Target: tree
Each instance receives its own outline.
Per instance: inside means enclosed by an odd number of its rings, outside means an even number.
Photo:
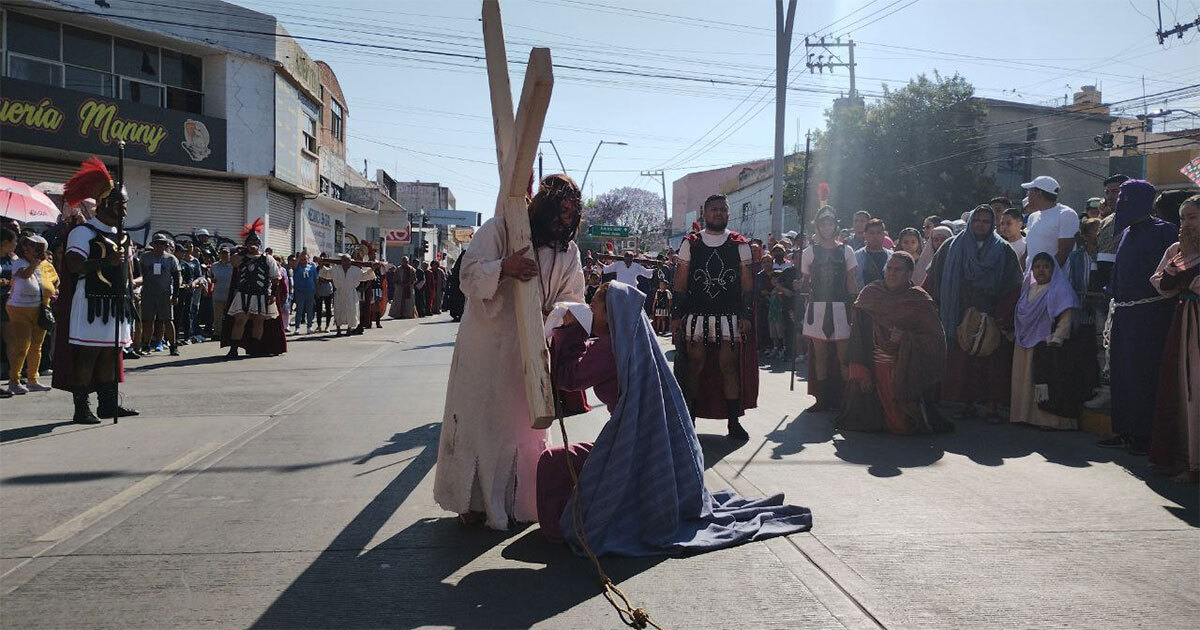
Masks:
[[[660,195],[648,190],[630,187],[623,187],[606,192],[596,197],[593,203],[586,205],[583,211],[583,220],[586,225],[617,225],[629,227],[631,235],[638,238],[642,250],[660,249],[665,243],[664,231],[667,225],[663,210],[663,200]]]
[[[883,87],[884,98],[864,107],[845,100],[826,112],[827,129],[815,138],[821,165],[812,179],[829,181],[831,192],[830,204],[837,209],[844,227],[855,210],[866,210],[885,220],[892,235],[904,226],[920,226],[924,215],[955,217],[990,198],[994,185],[979,162],[984,152],[982,122],[986,112],[982,103],[973,97],[973,86],[958,74],[946,79],[935,72],[932,80],[922,74],[897,91]],[[816,182],[810,180],[810,189],[815,189]]]

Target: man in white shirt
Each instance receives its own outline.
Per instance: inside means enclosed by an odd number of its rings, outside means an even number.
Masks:
[[[1032,181],[1021,185],[1027,192],[1029,214],[1026,232],[1026,269],[1030,268],[1031,262],[1036,255],[1043,252],[1051,254],[1060,266],[1064,265],[1068,256],[1075,246],[1075,237],[1079,229],[1079,215],[1069,207],[1058,203],[1059,187],[1058,183],[1054,178],[1047,176],[1038,176]]]
[[[603,274],[615,274],[615,280],[634,287],[638,287],[638,277],[648,278],[652,277],[653,272],[639,263],[634,262],[634,255],[632,251],[625,251],[622,261],[612,263],[603,267]]]

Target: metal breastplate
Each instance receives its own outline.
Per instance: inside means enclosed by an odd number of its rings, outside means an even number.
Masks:
[[[121,265],[110,265],[104,262],[118,245],[116,235],[103,233],[90,224],[82,224],[94,234],[89,244],[88,260],[96,260],[102,262],[94,271],[84,274],[84,290],[88,312],[87,319],[90,324],[98,318],[105,323],[109,322],[114,315],[122,321],[134,319],[132,280],[127,268],[123,269]],[[120,244],[123,251],[128,252],[130,241],[129,234],[123,234]],[[123,302],[124,309],[117,307]]]
[[[261,256],[245,260],[240,264],[237,290],[242,294],[248,296],[264,296],[270,294],[273,279],[269,277],[270,267],[265,256]]]
[[[846,289],[846,277],[844,245],[840,245],[831,250],[818,246],[812,247],[813,259],[810,266],[811,300],[819,302],[848,302],[851,298]]]

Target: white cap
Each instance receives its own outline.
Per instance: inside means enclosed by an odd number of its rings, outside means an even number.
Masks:
[[[1021,187],[1026,190],[1034,188],[1053,194],[1058,194],[1059,190],[1059,184],[1054,178],[1047,176],[1038,176],[1033,179],[1033,181],[1021,184]]]
[[[791,239],[795,239],[798,234],[796,231],[789,231],[784,234],[784,238]]]

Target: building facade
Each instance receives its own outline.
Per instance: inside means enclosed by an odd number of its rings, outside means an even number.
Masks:
[[[297,243],[295,227],[299,196],[316,193],[316,155],[307,155],[303,132],[305,112],[317,101],[315,66],[271,16],[215,0],[162,0],[152,22],[123,18],[130,14],[83,0],[31,1],[3,10],[3,58],[0,81],[0,175],[31,184],[64,182],[89,155],[99,155],[115,173],[117,140],[126,141],[124,179],[131,198],[128,222],[140,239],[157,230],[178,234],[203,229],[235,241],[244,224],[261,217],[266,225],[266,243],[280,253],[291,252]],[[218,30],[235,24],[238,30],[278,33],[278,38]]]
[[[672,243],[676,242],[681,234],[687,231],[693,221],[698,219],[703,202],[710,195],[715,193],[732,178],[736,178],[742,169],[760,166],[764,163],[770,164],[771,160],[757,160],[704,171],[688,174],[672,182],[671,215]]]
[[[985,172],[994,179],[997,193],[1018,201],[1026,195],[1020,184],[1040,175],[1053,176],[1060,184],[1060,202],[1081,211],[1087,199],[1103,193],[1102,180],[1109,175],[1109,155],[1095,141],[1096,137],[1108,132],[1114,119],[1101,101],[1100,91],[1086,87],[1075,95],[1073,104],[1063,107],[1053,107],[989,99],[981,99],[987,111],[983,124],[986,131],[984,137]]]

